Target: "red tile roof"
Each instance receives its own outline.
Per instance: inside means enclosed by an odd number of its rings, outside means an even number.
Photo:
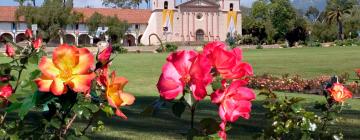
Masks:
[[[120,20],[124,20],[128,22],[129,23],[141,23],[146,24],[150,18],[151,12],[150,10],[138,9],[127,9],[109,8],[74,8],[74,11],[76,11],[84,14],[85,18],[86,19],[96,12],[97,12],[105,16],[117,16]]]
[[[139,9],[129,9],[109,8],[74,8],[74,11],[79,12],[84,14],[85,18],[85,20],[90,17],[93,13],[97,12],[105,16],[117,16],[120,20],[124,20],[128,22],[129,23],[135,23],[146,24],[151,14],[151,10]],[[15,15],[17,7],[13,6],[0,6],[0,13],[1,11],[0,18],[0,22],[11,22],[15,21]],[[21,22],[24,19],[20,19]]]
[[[9,6],[0,6],[0,13],[1,11],[0,18],[0,22],[11,22],[16,21],[15,15],[17,7]],[[18,19],[21,21],[23,21],[23,19]]]

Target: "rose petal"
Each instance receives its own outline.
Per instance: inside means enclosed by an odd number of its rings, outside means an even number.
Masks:
[[[41,76],[33,81],[37,84],[39,91],[44,92],[50,92],[50,87],[53,82],[54,81],[50,78],[44,75]]]
[[[97,76],[93,73],[89,73],[91,74],[83,75],[74,75],[68,84],[69,84],[69,85],[72,89],[73,90],[76,92],[85,92],[90,89],[91,85],[91,81]]]
[[[74,68],[79,62],[79,50],[74,46],[70,46],[66,44],[63,44],[58,47],[54,49],[53,56],[53,62],[57,68],[58,68],[61,70],[65,70],[70,68]]]
[[[59,96],[66,93],[67,90],[62,80],[61,80],[57,78],[55,79],[54,79],[50,86],[50,89],[53,94],[57,96]]]
[[[60,74],[60,73],[59,69],[55,66],[51,59],[49,59],[45,56],[41,58],[39,64],[39,68],[42,73],[42,74],[46,75],[46,77],[56,78],[56,76]]]
[[[84,74],[89,72],[91,68],[94,64],[94,58],[92,54],[88,49],[84,48],[80,48],[78,49],[79,51],[79,59],[78,63],[73,69],[73,71],[72,69],[73,74]]]

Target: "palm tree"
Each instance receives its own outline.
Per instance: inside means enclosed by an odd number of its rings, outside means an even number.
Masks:
[[[14,1],[19,3],[20,6],[24,6],[23,5],[26,0],[14,0]]]
[[[33,4],[34,7],[36,7],[36,0],[31,0]]]
[[[342,18],[346,15],[350,15],[352,7],[353,7],[354,1],[350,0],[329,0],[327,6],[326,18],[329,23],[336,21],[338,28],[338,39],[344,40],[343,29],[343,23]]]

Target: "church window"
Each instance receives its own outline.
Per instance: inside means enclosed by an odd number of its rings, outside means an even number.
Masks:
[[[202,19],[203,15],[202,13],[198,13],[196,16],[196,17],[198,20]]]
[[[230,11],[233,11],[233,3],[230,3]]]

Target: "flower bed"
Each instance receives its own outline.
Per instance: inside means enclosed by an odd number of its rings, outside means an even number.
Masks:
[[[281,77],[274,76],[269,74],[264,74],[262,75],[257,75],[250,78],[249,83],[249,87],[255,89],[269,89],[274,91],[295,92],[299,92],[311,94],[315,94],[319,95],[322,94],[323,84],[324,83],[330,80],[331,76],[322,76],[311,79],[305,79],[298,75],[292,76],[291,77],[287,74],[286,74]],[[354,98],[360,97],[360,87],[358,83],[356,82],[352,82],[345,85],[349,90],[353,92],[354,96]],[[347,72],[339,77],[341,83],[347,83],[348,76]]]

